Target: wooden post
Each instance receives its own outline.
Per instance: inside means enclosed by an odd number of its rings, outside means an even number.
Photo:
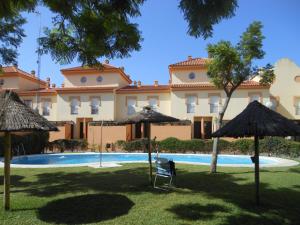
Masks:
[[[10,132],[5,132],[4,141],[4,208],[5,210],[9,210],[10,208],[10,169],[11,151],[11,136]]]
[[[144,125],[144,137],[147,137],[148,140],[147,141],[148,154],[149,170],[149,179],[150,185],[153,185],[152,174],[152,165],[151,148],[151,124],[149,122],[145,122]]]
[[[259,188],[260,184],[259,186],[260,181],[259,180],[259,148],[258,150],[259,143],[258,136],[255,136],[255,185],[256,191],[255,195],[256,199],[256,205],[258,206],[260,203]]]

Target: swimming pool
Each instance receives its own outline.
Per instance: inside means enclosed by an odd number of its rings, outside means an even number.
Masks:
[[[94,164],[99,164],[100,160],[100,153],[62,153],[60,154],[46,154],[23,156],[14,157],[11,162],[12,166],[19,167],[50,167],[73,166],[84,166]],[[147,153],[102,153],[102,163],[120,163],[143,162],[147,162],[148,157]],[[177,163],[183,163],[205,165],[209,165],[211,160],[211,155],[205,154],[163,154],[163,153],[158,156],[167,158],[176,162]],[[219,155],[218,160],[218,165],[223,166],[229,166],[250,167],[254,166],[249,156],[241,155]],[[295,161],[278,158],[260,156],[260,162],[261,166],[284,166],[295,165],[299,164]],[[155,161],[156,154],[152,153],[152,157]]]

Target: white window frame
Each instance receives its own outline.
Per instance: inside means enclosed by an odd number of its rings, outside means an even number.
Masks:
[[[249,103],[250,103],[256,100],[261,103],[262,103],[262,93],[258,92],[253,92],[248,94],[249,99]],[[258,96],[258,99],[254,98],[256,99],[252,98],[255,96],[255,97]]]
[[[218,94],[211,94],[209,97],[210,113],[218,113],[219,111],[219,109],[221,98],[222,97]],[[214,98],[216,98],[217,96],[217,101],[215,102],[211,100]]]
[[[137,97],[133,96],[131,97],[126,97],[127,114],[128,116],[129,114],[129,116],[134,114],[136,113],[137,103]]]
[[[157,96],[148,96],[148,103],[151,108],[156,111],[158,110],[159,104],[159,97]],[[156,102],[156,104],[152,104],[152,100],[155,100]]]
[[[99,108],[101,105],[101,98],[96,96],[92,96],[90,99],[91,115],[98,115],[99,113]],[[98,102],[98,103],[94,105],[93,102],[93,100],[97,100]]]
[[[46,99],[42,100],[42,115],[45,116],[50,116],[52,105],[52,103],[50,99]]]
[[[188,94],[190,95],[186,95],[186,112],[189,114],[194,114],[196,110],[196,106],[198,103],[198,96],[194,94]],[[190,100],[193,98],[194,98],[194,101]]]
[[[78,115],[79,113],[80,102],[80,98],[76,97],[71,97],[70,100],[70,114],[73,115]],[[73,104],[74,101],[77,101],[77,104]]]

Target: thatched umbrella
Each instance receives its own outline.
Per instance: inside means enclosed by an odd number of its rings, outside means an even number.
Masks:
[[[214,137],[250,137],[254,136],[255,146],[255,154],[253,158],[252,158],[255,164],[255,173],[256,195],[256,202],[259,206],[259,154],[258,144],[259,146],[258,138],[261,138],[265,136],[279,136],[283,137],[288,136],[296,136],[300,135],[300,126],[288,119],[284,117],[280,114],[266,107],[260,103],[256,101],[254,101],[247,106],[242,112],[229,122],[221,128],[211,135]]]
[[[119,124],[133,124],[142,123],[144,124],[143,129],[144,127],[144,137],[146,133],[147,135],[148,141],[147,148],[148,146],[148,151],[149,171],[149,180],[151,185],[153,184],[152,177],[152,169],[151,148],[151,123],[171,122],[175,122],[179,121],[179,119],[165,115],[154,110],[149,106],[147,106],[143,108],[143,110],[123,120],[118,121]]]
[[[43,117],[23,103],[15,92],[11,91],[4,91],[0,96],[0,132],[4,132],[4,207],[7,211],[10,207],[10,171],[11,149],[11,133],[15,133],[35,131],[58,131],[57,127],[52,124]]]

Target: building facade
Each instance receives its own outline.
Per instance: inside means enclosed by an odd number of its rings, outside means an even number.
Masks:
[[[223,90],[218,89],[211,83],[207,73],[206,59],[188,57],[188,60],[169,65],[169,84],[161,84],[157,81],[150,85],[145,85],[138,81],[132,81],[122,68],[113,67],[107,60],[100,69],[85,67],[77,67],[60,70],[65,79],[60,88],[50,82],[50,77],[45,81],[39,80],[34,73],[27,73],[16,67],[3,67],[0,76],[0,90],[11,89],[15,90],[27,105],[37,110],[46,118],[59,124],[69,131],[68,138],[89,138],[89,132],[95,132],[87,125],[92,121],[115,121],[131,115],[140,110],[145,106],[150,105],[159,112],[184,120],[190,120],[192,124],[183,126],[179,138],[187,139],[192,138],[210,138],[211,133],[215,130],[216,117],[225,99],[225,94]],[[234,93],[224,117],[225,121],[231,120],[245,108],[250,101],[257,100],[291,119],[300,121],[300,68],[295,63],[288,59],[281,59],[274,66],[276,78],[271,86],[260,85],[258,77],[243,83]],[[126,139],[133,139],[141,136],[139,125],[123,128],[122,132],[127,132]],[[157,129],[157,134],[166,137],[166,132],[171,134],[175,128],[165,126]],[[110,131],[112,135],[116,131]],[[98,139],[98,135],[92,139]],[[56,133],[55,137],[60,138]]]

